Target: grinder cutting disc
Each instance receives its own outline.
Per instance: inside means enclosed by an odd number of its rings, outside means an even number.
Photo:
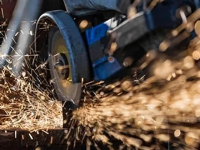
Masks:
[[[49,64],[51,76],[51,78],[53,82],[55,90],[59,100],[66,101],[71,101],[78,105],[80,99],[81,93],[81,84],[79,83],[73,83],[72,78],[70,55],[66,47],[65,42],[59,30],[55,28],[52,28],[49,34],[48,50],[49,54]]]

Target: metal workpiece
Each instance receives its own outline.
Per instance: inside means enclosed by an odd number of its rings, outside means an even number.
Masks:
[[[12,66],[13,70],[16,75],[20,75],[19,74],[21,70],[22,63],[26,54],[27,54],[29,50],[29,46],[30,46],[34,38],[32,34],[30,33],[34,33],[35,27],[35,23],[39,15],[40,10],[43,0],[36,0],[32,1],[24,0],[18,0],[14,11],[12,19],[10,20],[6,34],[6,38],[3,42],[1,48],[1,66],[2,66],[8,63],[6,60],[7,57],[10,56],[13,58],[12,61]],[[16,42],[16,37],[18,34],[18,39]]]

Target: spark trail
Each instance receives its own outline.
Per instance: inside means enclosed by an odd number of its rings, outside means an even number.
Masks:
[[[126,146],[130,149],[140,149],[144,150],[153,149],[169,149],[173,148],[178,149],[199,149],[199,144],[200,130],[199,130],[200,104],[200,78],[199,61],[200,57],[199,52],[199,39],[194,39],[190,45],[187,51],[174,58],[155,56],[156,62],[149,66],[152,76],[150,76],[140,84],[134,84],[143,79],[144,75],[141,79],[127,78],[120,82],[119,81],[109,85],[105,85],[104,83],[92,83],[85,85],[83,102],[83,106],[74,111],[70,124],[66,138],[69,140],[71,145],[72,145],[83,140],[89,149],[91,144],[97,149],[103,149],[97,144],[100,141],[105,144],[111,149],[124,149]],[[99,90],[91,90],[95,85]]]

